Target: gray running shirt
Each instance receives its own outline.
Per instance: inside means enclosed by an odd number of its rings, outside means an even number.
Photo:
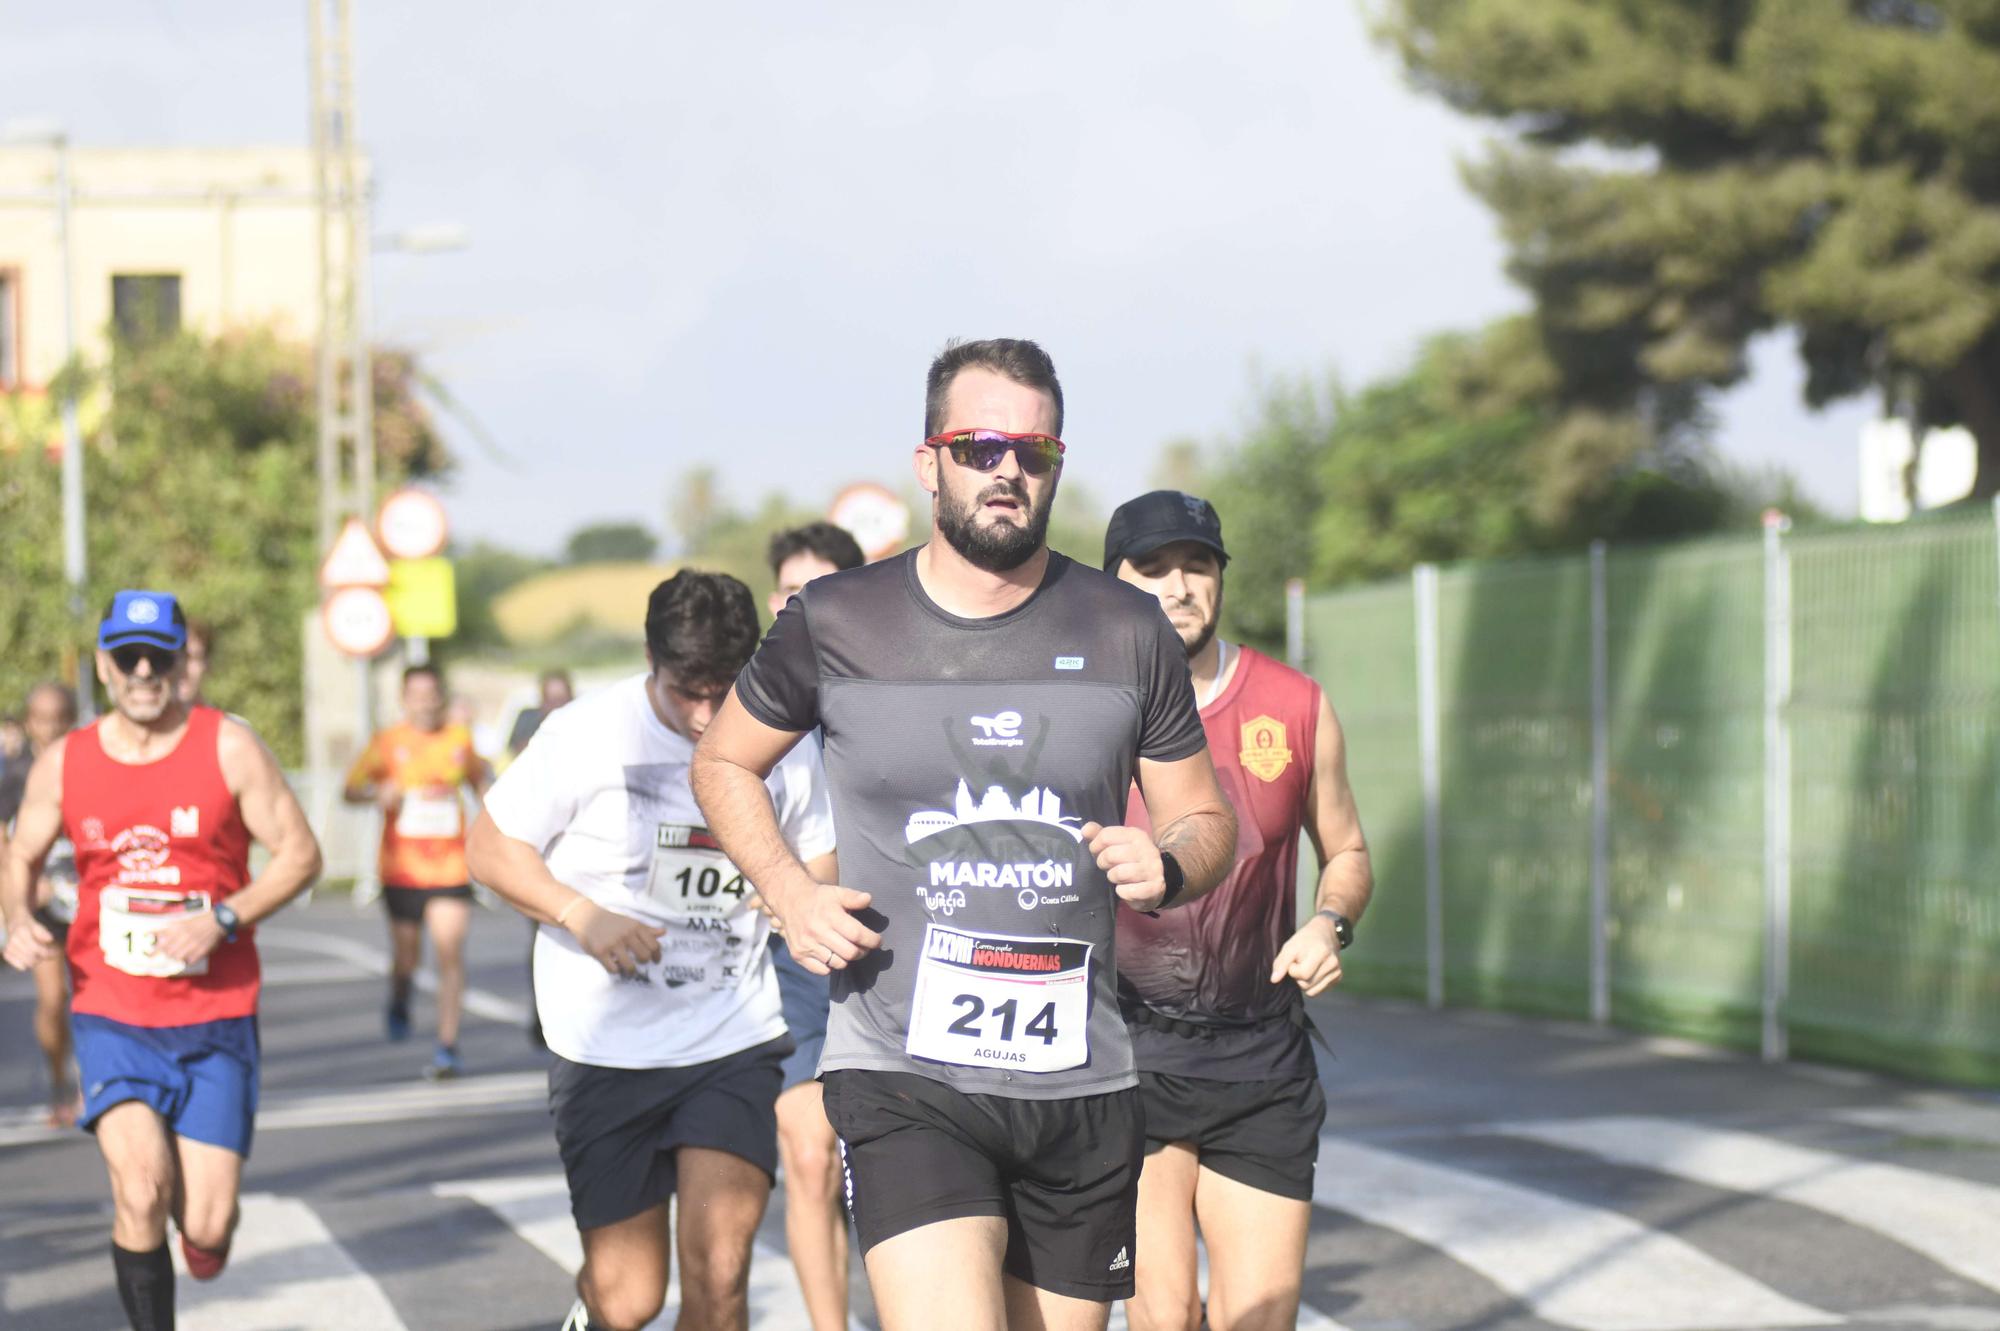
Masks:
[[[1177,762],[1206,748],[1182,643],[1153,596],[1052,552],[1043,583],[1025,604],[991,619],[964,619],[943,611],[921,590],[913,552],[814,580],[787,605],[736,683],[742,705],[766,726],[799,733],[822,727],[843,884],[873,895],[861,918],[884,936],[881,947],[832,977],[832,1007],[821,1071],[850,1068],[920,1073],[968,1092],[1056,1100],[1136,1085],[1130,1042],[1115,999],[1114,890],[1079,839],[1084,822],[1121,823],[1138,758]]]

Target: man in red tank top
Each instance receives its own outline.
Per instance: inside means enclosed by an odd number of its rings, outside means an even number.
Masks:
[[[175,1275],[166,1244],[168,1218],[177,1223],[189,1272],[201,1280],[220,1274],[235,1226],[242,1167],[250,1147],[258,1078],[256,1019],[260,974],[251,928],[311,883],[321,867],[317,842],[273,757],[247,724],[204,706],[189,707],[178,694],[186,637],[185,620],[173,595],[121,590],[99,626],[96,669],[112,703],[111,713],[44,750],[30,771],[14,837],[0,866],[0,910],[6,925],[5,961],[30,969],[56,945],[30,909],[45,858],[60,835],[76,846],[79,904],[64,947],[72,985],[72,1028],[85,1096],[80,1125],[95,1134],[108,1167],[114,1203],[112,1255],[120,1297],[134,1331],[172,1331]],[[253,881],[247,869],[252,839],[268,847],[271,860]]]
[[[1147,1154],[1139,1185],[1135,1295],[1127,1310],[1133,1331],[1200,1328],[1205,1313],[1196,1280],[1196,1223],[1209,1249],[1208,1326],[1220,1331],[1291,1327],[1296,1323],[1318,1139],[1326,1108],[1308,1038],[1303,996],[1320,994],[1341,978],[1340,957],[1373,890],[1368,854],[1347,777],[1340,726],[1316,682],[1300,672],[1216,636],[1227,559],[1218,515],[1204,499],[1158,490],[1119,507],[1107,531],[1104,568],[1155,595],[1183,640],[1217,775],[1239,819],[1235,866],[1219,888],[1188,906],[1152,915],[1119,907],[1117,950],[1120,1001],[1131,1029],[1146,1118]],[[1300,927],[1296,917],[1300,832],[1310,835],[1320,862],[1314,915]],[[1127,818],[1144,818],[1136,798]]]

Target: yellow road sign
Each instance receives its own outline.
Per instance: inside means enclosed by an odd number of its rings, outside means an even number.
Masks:
[[[445,638],[455,633],[457,625],[454,568],[449,558],[439,557],[391,561],[389,584],[385,592],[397,634],[404,637]]]

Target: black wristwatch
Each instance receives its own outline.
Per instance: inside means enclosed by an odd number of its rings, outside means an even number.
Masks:
[[[1336,935],[1338,949],[1343,951],[1352,945],[1354,938],[1354,930],[1352,922],[1339,912],[1328,909],[1322,909],[1315,913],[1329,919],[1333,925]]]
[[[1181,894],[1185,887],[1185,873],[1171,852],[1161,851],[1162,868],[1165,890],[1163,897],[1154,909],[1162,909],[1169,905]]]
[[[241,920],[235,911],[225,903],[218,903],[213,909],[213,916],[216,922],[224,931],[225,941],[232,943],[237,941]]]

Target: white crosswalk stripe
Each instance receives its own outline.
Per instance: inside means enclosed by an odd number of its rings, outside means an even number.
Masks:
[[[1589,1331],[1726,1331],[1825,1324],[1842,1319],[1788,1298],[1685,1243],[1624,1216],[1500,1180],[1327,1136],[1321,1142],[1315,1201],[1437,1248],[1509,1293],[1539,1317]]]
[[[540,1175],[519,1178],[454,1181],[433,1186],[435,1195],[462,1198],[478,1203],[502,1218],[514,1231],[572,1275],[582,1266],[582,1245],[570,1213],[566,1184],[561,1175]],[[751,1327],[757,1331],[807,1331],[809,1319],[787,1255],[759,1241],[753,1250],[748,1301]],[[671,1328],[676,1320],[680,1299],[678,1279],[670,1275],[665,1307],[651,1327]]]
[[[188,1331],[275,1331],[304,1327],[339,1327],[343,1331],[409,1331],[378,1284],[363,1272],[304,1200],[251,1193],[241,1199],[241,1215],[227,1268],[212,1282],[196,1282],[188,1277],[176,1243],[170,1245],[180,1277],[178,1325]]]
[[[1793,1145],[1765,1135],[1717,1129],[1657,1117],[1631,1116],[1521,1123],[1501,1126],[1499,1132],[1584,1152],[1712,1186],[1755,1193],[1805,1206],[1885,1236],[1978,1283],[2000,1291],[2000,1187]]]

